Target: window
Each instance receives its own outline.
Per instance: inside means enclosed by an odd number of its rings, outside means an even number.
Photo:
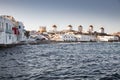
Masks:
[[[3,23],[1,21],[0,23],[0,31],[3,31],[4,29]]]
[[[11,39],[11,35],[9,35],[9,39]]]
[[[9,30],[8,25],[8,23],[6,23],[6,30],[8,31]]]
[[[21,29],[21,26],[19,26],[19,29]]]
[[[2,28],[4,31],[4,23],[2,21]]]
[[[0,30],[2,30],[1,21],[0,23]]]
[[[9,27],[10,32],[12,29],[10,24]]]

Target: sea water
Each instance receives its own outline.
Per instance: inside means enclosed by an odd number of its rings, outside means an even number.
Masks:
[[[63,43],[49,44],[29,45],[22,45],[10,48],[5,48],[0,49],[0,80],[120,80],[120,43],[118,42],[114,43],[104,42],[88,42],[84,43]]]

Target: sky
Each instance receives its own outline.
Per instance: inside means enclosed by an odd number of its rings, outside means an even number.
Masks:
[[[46,26],[49,31],[54,24],[58,26],[58,30],[61,30],[66,29],[66,28],[69,24],[73,26],[73,29],[77,30],[78,25],[82,25],[85,32],[86,30],[87,32],[89,25],[93,25],[95,31],[99,31],[100,27],[104,27],[105,28],[105,32],[110,33],[116,32],[120,32],[120,0],[0,0],[0,15],[10,15],[14,17],[15,17],[16,20],[21,21],[24,23],[26,31],[27,30],[38,30],[39,28],[39,26]]]

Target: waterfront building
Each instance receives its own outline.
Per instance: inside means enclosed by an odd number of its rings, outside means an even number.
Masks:
[[[23,23],[21,22],[16,21],[14,18],[15,17],[4,15],[2,16],[0,16],[0,45],[15,44],[19,43],[21,41],[25,38],[24,32],[25,32]]]
[[[24,29],[25,27],[23,23],[18,21],[17,24],[18,22],[18,29],[19,33],[18,37],[18,41],[25,41],[26,39],[25,32],[27,31]]]
[[[91,25],[90,24],[88,32],[84,32],[83,29],[83,28],[80,24],[78,27],[78,31],[72,30],[72,25],[68,25],[66,30],[58,31],[56,31],[56,25],[53,25],[53,29],[54,27],[53,31],[49,32],[48,31],[49,38],[50,40],[57,41],[69,41],[67,42],[71,41],[75,42],[73,41],[78,42],[86,42],[93,41],[91,42],[100,41],[118,41],[119,39],[119,37],[117,36],[110,35],[104,32],[104,28],[102,27],[101,27],[99,32],[95,31],[93,31],[93,26]],[[55,31],[57,32],[54,32]]]
[[[77,41],[77,39],[74,34],[63,34],[65,35],[61,35],[60,39],[61,37],[61,40],[66,41]]]
[[[39,32],[42,33],[43,33],[47,32],[46,27],[47,26],[40,26],[39,28]]]
[[[117,36],[119,37],[119,41],[120,41],[120,32],[115,32],[117,33],[113,33],[112,35]]]
[[[84,34],[76,34],[70,33],[66,33],[64,34],[57,34],[52,37],[52,40],[56,41],[60,41],[71,42],[83,42],[96,41],[97,40],[95,36],[94,35]]]
[[[36,41],[48,40],[48,35],[47,34],[43,34],[45,30],[46,31],[46,27],[40,27],[40,30],[39,31],[35,31],[35,30],[30,31],[30,35],[29,35],[28,42],[30,42],[31,41],[32,42],[33,41],[33,42],[36,42]],[[41,30],[41,32],[43,32],[43,33],[40,33],[40,30]],[[42,31],[43,30],[43,31]]]
[[[37,34],[37,31],[33,30],[28,32],[30,33],[28,34],[32,35]]]
[[[93,42],[97,41],[96,37],[94,35],[84,34],[78,34],[77,36],[76,34],[77,41],[84,42]]]
[[[67,30],[57,31],[57,32],[53,34],[53,31],[52,33],[48,33],[50,38],[50,40],[59,41],[69,41],[67,42],[71,41],[75,42],[73,41],[78,42],[79,42],[82,41],[80,42],[86,41],[84,42],[89,41],[96,41],[97,40],[95,35],[93,35],[93,26],[90,26],[90,30],[89,31],[91,32],[87,33],[83,33],[83,29],[81,25],[78,26],[78,31],[72,30],[72,25],[68,25],[67,28]]]
[[[118,36],[110,35],[106,35],[104,36],[97,36],[98,40],[101,41],[110,42],[119,41],[119,37]]]

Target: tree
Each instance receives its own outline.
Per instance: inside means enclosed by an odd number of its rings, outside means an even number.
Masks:
[[[30,35],[30,31],[25,31],[25,35],[28,39]]]

